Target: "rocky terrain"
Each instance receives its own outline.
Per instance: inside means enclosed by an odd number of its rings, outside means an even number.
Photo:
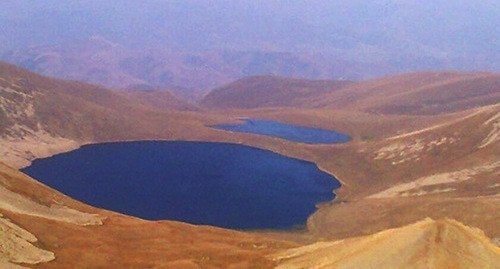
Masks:
[[[135,91],[120,92],[82,83],[63,81],[41,76],[7,64],[0,64],[0,243],[0,265],[7,268],[31,267],[38,268],[271,268],[355,268],[371,266],[389,268],[419,268],[498,268],[500,226],[499,172],[500,76],[488,73],[418,73],[361,82],[315,81],[262,77],[238,81],[215,91],[198,104],[192,104],[164,91],[139,92]],[[87,206],[38,183],[17,170],[28,165],[32,160],[75,149],[84,144],[128,140],[180,140],[226,142],[250,145],[316,163],[322,170],[336,176],[343,183],[334,202],[321,205],[310,218],[305,231],[268,231],[240,232],[168,221],[146,221]],[[213,124],[234,123],[241,117],[271,119],[299,125],[337,130],[352,135],[352,142],[336,145],[308,145],[260,135],[225,132],[208,127]],[[274,100],[261,106],[233,96],[254,96],[256,91],[262,100]],[[260,85],[268,87],[265,92]]]

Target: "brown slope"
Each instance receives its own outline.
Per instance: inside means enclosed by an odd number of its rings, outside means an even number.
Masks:
[[[142,105],[147,107],[154,108],[161,110],[194,111],[201,109],[194,104],[193,104],[177,96],[168,90],[124,90],[120,92],[128,98],[134,100],[134,102]]]
[[[346,188],[340,190],[340,198],[344,203],[335,203],[323,206],[309,219],[309,230],[324,238],[338,239],[374,233],[388,228],[406,225],[426,217],[438,219],[449,217],[472,226],[479,227],[494,239],[500,237],[500,230],[498,224],[500,210],[498,176],[500,172],[500,144],[498,138],[500,105],[495,105],[442,116],[440,120],[427,127],[359,144],[344,153],[337,154],[337,158],[330,160],[333,169],[345,182]],[[375,125],[383,129],[384,122],[379,122]],[[350,164],[334,165],[341,160]]]
[[[423,186],[410,191],[407,199],[402,193],[394,197],[376,199],[367,197],[384,191],[401,183],[411,183],[434,174],[451,173],[490,163],[498,158],[497,122],[498,106],[488,107],[478,113],[474,110],[440,116],[380,115],[349,110],[342,111],[290,109],[293,113],[287,114],[286,109],[243,111],[231,112],[235,117],[250,114],[290,121],[302,125],[336,129],[337,121],[357,135],[367,135],[367,139],[360,139],[350,144],[334,146],[307,146],[261,136],[232,134],[220,131],[211,131],[201,127],[216,119],[223,119],[207,113],[184,112],[151,110],[132,102],[123,96],[119,97],[120,102],[113,104],[114,97],[93,100],[94,93],[88,95],[62,88],[63,96],[53,92],[56,99],[63,102],[41,102],[41,109],[29,109],[30,100],[40,101],[47,97],[30,98],[7,91],[1,100],[12,100],[23,109],[11,108],[9,117],[14,123],[35,122],[54,129],[45,131],[53,138],[52,132],[63,135],[58,139],[69,139],[79,145],[85,137],[92,142],[128,139],[195,139],[237,142],[270,149],[286,155],[314,161],[323,169],[340,176],[344,183],[339,199],[344,202],[323,206],[311,219],[311,229],[321,237],[335,239],[363,235],[410,223],[430,215],[435,218],[453,217],[467,224],[479,227],[492,237],[499,237],[498,220],[498,201],[495,197],[499,187],[494,184],[496,170],[474,175],[472,179],[461,182],[453,182],[448,186]],[[182,228],[167,234],[163,229],[157,234],[143,234],[136,230],[156,229],[155,224],[140,222],[130,224],[128,219],[111,219],[109,227],[98,231],[67,227],[55,235],[50,233],[54,219],[47,223],[32,217],[19,217],[15,214],[2,213],[9,219],[22,228],[34,234],[45,244],[54,247],[45,249],[51,251],[57,249],[61,242],[65,242],[62,257],[57,259],[69,267],[72,261],[85,268],[91,256],[99,261],[91,261],[101,266],[106,260],[124,259],[123,264],[149,266],[161,264],[156,261],[169,252],[168,261],[182,257],[191,257],[192,251],[185,245],[176,252],[165,248],[162,241],[156,245],[148,245],[150,241],[157,242],[158,237],[177,237],[180,243]],[[17,148],[17,151],[8,150],[8,154],[26,150],[32,152],[34,146],[46,143],[44,133],[40,134],[32,130],[10,128],[10,132],[15,131],[19,140],[28,141],[35,136],[28,148]],[[397,159],[412,156],[406,150],[421,149],[418,143],[425,144],[415,158],[393,165],[394,160],[390,153],[377,159],[378,154],[397,143],[403,143],[403,150],[395,149]],[[96,237],[107,244],[100,245],[93,240],[85,247],[97,249],[81,260],[74,261],[70,258],[81,252],[81,239],[78,234],[82,237]],[[124,241],[131,234],[147,236],[147,242],[125,244],[124,249],[117,249],[109,246]],[[239,257],[217,256],[217,263],[225,264],[232,263]],[[196,252],[196,260],[204,255],[206,250],[214,255],[204,243]],[[147,253],[132,254],[126,249],[149,248]],[[48,121],[40,120],[38,113],[49,111]],[[19,86],[15,93],[27,91],[32,88]],[[61,238],[69,235],[74,236],[70,243]],[[449,188],[456,190],[445,192],[432,192]],[[210,242],[218,242],[220,238],[213,236]],[[411,196],[426,191],[426,195],[415,197]],[[152,255],[155,261],[149,264],[147,259]],[[6,148],[0,140],[0,151]],[[101,121],[110,117],[116,121]],[[132,257],[123,258],[124,252]],[[51,193],[40,196],[50,198]],[[22,186],[15,191],[22,192]],[[60,257],[62,253],[53,251]],[[428,151],[435,144],[436,148]],[[58,141],[51,144],[62,144]]]
[[[188,111],[196,108],[174,97],[169,92],[124,93],[92,85],[76,82],[65,81],[44,77],[14,66],[0,63],[0,139],[3,146],[0,150],[0,159],[4,159],[7,154],[11,155],[9,163],[18,167],[26,165],[23,159],[31,159],[35,156],[47,156],[59,151],[73,149],[84,142],[163,137],[167,138],[191,125],[201,125],[200,120],[206,116],[199,114],[194,114]],[[20,157],[16,160],[13,155]]]
[[[11,127],[16,123],[21,124],[31,129],[37,129],[38,125],[42,128],[52,133],[57,133],[66,137],[85,137],[86,135],[87,124],[100,125],[99,121],[106,120],[112,122],[123,123],[120,113],[132,110],[140,110],[140,106],[130,100],[125,96],[104,88],[83,83],[63,81],[40,76],[17,67],[5,64],[0,64],[0,79],[2,90],[0,97],[2,98],[2,113],[5,120],[0,128],[5,129]],[[89,129],[95,129],[96,126],[89,126]],[[74,133],[78,128],[80,134]],[[95,117],[99,114],[103,117]]]
[[[436,269],[445,268],[468,269],[482,268],[487,269],[495,269],[500,267],[500,248],[491,243],[487,237],[480,230],[468,227],[458,222],[451,220],[434,221],[430,218],[417,223],[396,229],[392,229],[368,236],[340,241],[332,242],[322,242],[291,250],[272,256],[276,260],[280,261],[278,268],[296,269],[303,268],[315,269],[326,268],[342,268],[346,269],[369,268],[383,268],[390,269],[409,268],[419,268]]]
[[[215,89],[203,98],[201,105],[208,107],[223,109],[239,108],[242,109],[272,107],[293,107],[302,106],[302,100],[328,92],[333,92],[342,88],[351,83],[347,81],[310,80],[289,78],[266,76],[257,76],[244,78],[219,88]]]
[[[150,222],[94,208],[78,202],[39,183],[18,171],[0,163],[0,267],[4,269],[8,266],[38,264],[36,268],[272,268],[274,263],[266,259],[265,255],[297,245],[292,243],[267,239],[261,236],[211,227],[196,226],[168,221]]]
[[[409,114],[428,115],[453,112],[500,102],[500,74],[484,73],[423,72],[422,72],[356,83],[336,92],[327,93],[318,97],[314,97],[308,102],[319,107],[330,107],[340,109],[355,109],[370,112],[389,114]]]

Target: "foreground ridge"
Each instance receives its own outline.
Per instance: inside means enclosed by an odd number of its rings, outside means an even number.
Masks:
[[[440,220],[427,219],[399,228],[386,230],[372,235],[356,238],[330,242],[321,242],[289,250],[270,256],[274,260],[279,262],[278,268],[311,268],[422,268],[500,268],[500,248],[494,245],[481,230],[469,227],[452,219]]]

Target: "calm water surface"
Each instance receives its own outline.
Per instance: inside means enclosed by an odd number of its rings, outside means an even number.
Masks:
[[[334,197],[332,190],[340,186],[339,182],[331,176],[319,170],[314,164],[276,154],[272,152],[235,144],[195,142],[128,142],[91,145],[83,147],[75,151],[36,161],[23,171],[44,183],[74,198],[94,206],[111,210],[151,220],[176,220],[196,224],[204,224],[237,229],[284,229],[305,224],[308,216],[314,212],[316,203],[331,201]]]
[[[219,125],[211,126],[214,128],[229,131],[267,135],[277,137],[293,141],[311,144],[323,144],[344,143],[350,141],[351,138],[347,135],[329,130],[299,126],[287,124],[275,121],[251,119],[243,119],[244,123],[242,124]]]

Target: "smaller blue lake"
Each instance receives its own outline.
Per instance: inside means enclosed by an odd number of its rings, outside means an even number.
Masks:
[[[310,144],[323,144],[344,143],[351,140],[350,136],[344,134],[329,130],[292,125],[275,121],[251,119],[243,119],[244,124],[216,125],[210,127],[214,128],[229,131],[248,133],[272,136],[281,138],[292,141]]]
[[[152,141],[144,142],[110,143],[84,146],[78,150],[35,161],[22,171],[43,183],[73,198],[94,206],[150,220],[174,220],[196,224],[203,224],[236,229],[285,229],[304,225],[307,219],[315,210],[318,203],[334,200],[333,190],[339,187],[340,183],[333,177],[319,170],[315,164],[281,155],[268,151],[236,144],[199,142],[168,142]]]

